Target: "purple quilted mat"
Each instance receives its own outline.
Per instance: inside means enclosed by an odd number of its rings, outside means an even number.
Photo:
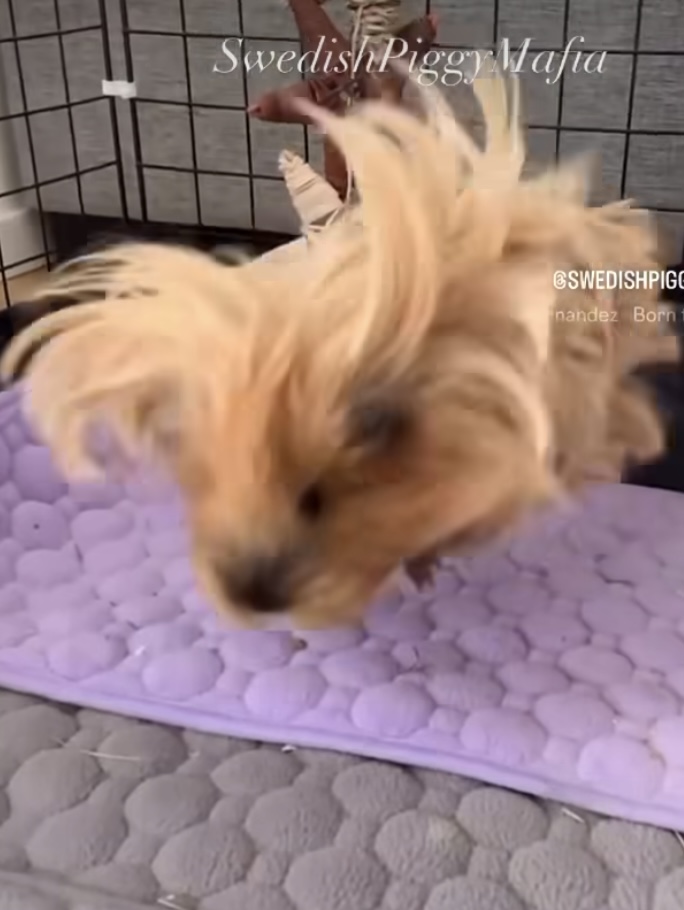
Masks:
[[[597,488],[577,509],[555,512],[535,527],[523,530],[508,548],[491,549],[472,559],[445,561],[430,591],[395,595],[375,605],[364,628],[302,634],[232,631],[212,611],[195,589],[179,500],[160,485],[137,477],[125,485],[67,486],[22,418],[17,391],[0,394],[0,684],[59,700],[250,739],[333,749],[455,772],[617,816],[668,827],[684,828],[684,496],[623,486]]]

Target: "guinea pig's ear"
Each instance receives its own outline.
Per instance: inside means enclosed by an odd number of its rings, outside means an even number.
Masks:
[[[380,455],[391,454],[410,434],[414,419],[414,415],[411,403],[397,394],[387,394],[370,393],[358,397],[351,406],[348,416],[348,444],[353,448],[368,455]]]
[[[104,453],[97,447],[102,430],[130,457],[167,457],[175,451],[182,432],[184,400],[189,393],[183,371],[160,348],[159,341],[148,333],[137,331],[135,326],[111,325],[106,317],[106,305],[102,305],[102,318],[94,318],[88,304],[70,311],[68,320],[49,317],[20,336],[16,348],[10,347],[5,364],[5,376],[9,375],[14,359],[20,357],[19,345],[34,347],[24,369],[24,398],[27,415],[61,466],[70,475],[83,477],[101,472]]]
[[[185,432],[192,432],[200,414],[207,414],[207,400],[217,401],[231,339],[229,300],[240,299],[233,276],[237,270],[225,268],[207,256],[191,251],[145,245],[125,247],[88,258],[83,267],[65,269],[45,292],[53,298],[68,297],[86,301],[48,315],[18,334],[5,353],[0,366],[6,380],[23,373],[27,414],[65,472],[80,476],[100,473],[102,466],[92,443],[92,427],[104,427],[126,453],[136,457],[174,457]]]

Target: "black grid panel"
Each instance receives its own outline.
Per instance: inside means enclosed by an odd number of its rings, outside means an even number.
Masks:
[[[2,0],[0,7],[0,201],[0,302],[13,303],[20,276],[53,265],[55,258],[55,239],[50,228],[49,212],[64,210],[81,215],[100,212],[124,219],[128,217],[115,102],[102,94],[102,82],[113,79],[106,0],[48,0],[35,6],[25,0]],[[85,76],[80,65],[86,61]]]
[[[319,138],[298,125],[265,124],[249,118],[245,108],[265,90],[297,79],[272,65],[260,70],[256,55],[301,50],[286,0],[0,0],[0,59],[3,69],[0,128],[15,152],[14,181],[0,186],[0,272],[7,297],[7,276],[53,256],[50,214],[86,215],[114,219],[134,227],[145,223],[212,231],[293,234],[298,226],[277,170],[278,152],[285,147],[300,153],[316,167],[322,165]],[[541,162],[592,148],[601,154],[604,197],[628,195],[656,211],[681,248],[684,231],[684,9],[681,0],[441,0],[403,0],[406,18],[429,11],[438,15],[440,61],[433,61],[440,79],[456,81],[446,70],[457,52],[471,49],[514,50],[527,46],[521,70],[532,157]],[[102,96],[102,80],[134,82],[137,95],[130,100]],[[344,0],[328,0],[326,6],[346,31],[349,24]],[[466,111],[472,101],[464,85],[447,88],[456,106]],[[3,230],[3,207],[25,222],[21,231]],[[216,73],[229,67],[222,46],[225,41],[240,60],[231,72]]]
[[[250,119],[245,109],[263,91],[289,79],[274,66],[260,71],[239,66],[231,72],[215,73],[215,67],[227,68],[222,48],[224,41],[245,60],[252,54],[287,51],[302,52],[285,0],[262,4],[238,0],[155,0],[143,3],[136,0],[120,0],[126,79],[136,83],[137,95],[131,106],[131,140],[135,149],[136,175],[139,191],[139,214],[143,221],[167,221],[216,228],[295,233],[298,227],[277,172],[278,151],[290,147],[317,166],[323,164],[318,141],[300,126],[266,124]]]

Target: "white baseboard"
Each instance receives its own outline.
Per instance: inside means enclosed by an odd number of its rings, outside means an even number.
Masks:
[[[35,210],[7,205],[3,208],[0,200],[0,250],[7,278],[9,278],[35,270],[47,264],[39,217]],[[24,263],[15,266],[14,263]]]

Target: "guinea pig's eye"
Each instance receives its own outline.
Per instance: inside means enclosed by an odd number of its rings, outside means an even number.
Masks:
[[[301,515],[308,520],[313,521],[321,517],[325,507],[325,496],[319,484],[312,484],[305,489],[300,496],[298,502],[298,509]]]
[[[352,411],[350,423],[350,441],[352,445],[370,448],[376,451],[385,451],[404,438],[410,427],[410,416],[407,410],[395,404],[384,401],[368,401],[358,406]]]

